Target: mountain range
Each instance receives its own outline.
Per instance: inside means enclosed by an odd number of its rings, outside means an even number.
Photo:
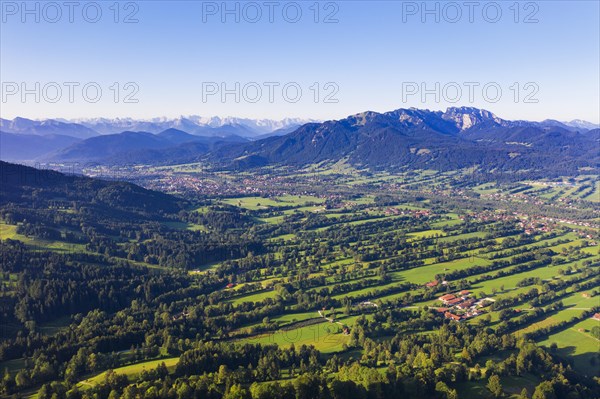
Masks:
[[[396,170],[406,168],[429,168],[441,170],[449,170],[477,165],[486,170],[528,170],[549,168],[566,171],[584,167],[597,167],[599,159],[598,143],[599,129],[590,130],[577,128],[553,121],[537,122],[503,120],[489,111],[469,107],[449,108],[444,112],[415,109],[400,109],[386,113],[364,112],[340,120],[306,124],[291,134],[247,143],[222,147],[208,154],[206,160],[225,168],[241,169],[272,164],[282,164],[300,166],[327,161],[347,160],[352,165],[374,169]]]
[[[146,132],[134,132],[128,131],[116,134],[103,135],[77,142],[67,147],[39,158],[40,161],[96,163],[127,164],[154,164],[177,163],[179,159],[184,159],[190,156],[196,157],[201,154],[205,154],[221,145],[245,142],[249,141],[239,136],[232,135],[225,137],[214,136],[210,137],[192,135],[177,129],[171,128],[157,134]]]
[[[190,117],[174,119],[157,118],[145,121],[130,119],[97,119],[32,121],[27,119],[0,120],[0,154],[2,159],[12,161],[34,160],[50,162],[76,161],[81,162],[143,164],[175,164],[201,160],[222,168],[242,169],[273,164],[300,166],[327,161],[345,160],[355,166],[375,169],[432,168],[446,170],[477,165],[486,170],[526,170],[549,168],[572,171],[582,167],[597,167],[599,158],[598,148],[600,135],[598,127],[588,122],[578,120],[566,123],[553,120],[538,122],[505,120],[486,110],[469,107],[452,107],[443,112],[409,108],[382,113],[367,111],[339,120],[320,122],[287,119],[280,121],[231,118],[212,118]]]
[[[96,131],[82,124],[62,121],[51,119],[38,121],[17,117],[12,120],[8,120],[0,118],[0,132],[7,133],[41,136],[50,135],[57,135],[68,136],[80,139],[85,139],[99,135]]]
[[[169,142],[158,143],[159,139],[155,140],[147,136],[138,135],[139,141],[137,149],[134,137],[130,132],[142,132],[156,134],[175,129],[190,135],[186,141],[225,142],[231,141],[238,142],[241,138],[252,140],[286,134],[295,130],[304,123],[312,121],[295,118],[288,118],[281,120],[208,117],[191,116],[172,119],[166,118],[156,118],[149,120],[140,120],[128,118],[120,118],[112,119],[104,118],[69,120],[51,119],[38,121],[18,117],[12,120],[0,119],[0,159],[12,161],[33,161],[54,159],[58,156],[66,155],[66,159],[85,158],[86,150],[86,145],[99,145],[111,153],[120,152],[119,147],[123,145],[122,152],[134,151],[169,146]],[[106,158],[99,153],[92,156],[94,160]],[[95,138],[87,144],[77,142]],[[77,150],[84,151],[78,156],[74,156]],[[114,135],[123,134],[127,137],[118,138]],[[66,150],[73,143],[73,148]],[[108,150],[111,145],[116,147]],[[152,141],[156,141],[155,145],[151,144]]]

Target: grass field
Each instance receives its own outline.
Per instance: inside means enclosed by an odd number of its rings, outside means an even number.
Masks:
[[[600,326],[600,321],[590,319],[586,319],[557,333],[552,334],[539,342],[542,345],[548,347],[553,343],[557,344],[557,352],[566,358],[572,359],[575,366],[579,371],[585,374],[600,376],[600,341],[590,334],[590,330],[595,326]],[[596,360],[592,365],[592,358]]]
[[[25,237],[20,235],[16,232],[17,228],[18,227],[14,225],[10,225],[0,221],[0,239],[17,239]]]
[[[547,282],[581,276],[584,268],[595,271],[600,257],[597,246],[576,249],[588,241],[572,229],[586,230],[575,224],[567,228],[559,223],[549,223],[556,237],[541,229],[530,235],[517,227],[519,221],[496,218],[491,210],[484,217],[454,209],[449,213],[432,200],[414,199],[400,205],[386,206],[375,204],[375,195],[347,196],[326,209],[323,198],[311,195],[274,195],[268,198],[257,196],[214,199],[214,204],[226,204],[244,209],[243,213],[259,223],[248,230],[262,241],[265,250],[257,256],[270,255],[269,263],[257,263],[229,277],[238,285],[228,293],[234,296],[221,298],[235,313],[252,306],[242,304],[250,302],[259,307],[265,305],[267,299],[276,299],[278,291],[270,288],[243,294],[239,290],[251,283],[269,288],[276,280],[292,287],[295,282],[306,295],[318,294],[325,298],[330,288],[330,299],[340,311],[344,298],[371,297],[384,302],[381,306],[405,306],[389,302],[406,296],[407,292],[394,292],[383,295],[380,290],[411,282],[410,295],[429,293],[424,285],[439,275],[480,266],[490,266],[494,260],[511,261],[522,254],[547,248],[557,253],[546,255],[564,263],[521,271],[514,270],[520,263],[482,272],[477,270],[449,283],[452,288],[463,284],[478,296],[483,293],[496,299],[511,298],[535,288],[541,291]],[[291,300],[282,304],[282,311],[265,322],[253,315],[227,331],[230,341],[279,345],[283,347],[311,345],[325,354],[339,353],[344,356],[351,336],[342,333],[342,325],[322,320],[316,309],[304,311],[312,305]],[[573,360],[575,367],[586,373],[600,350],[600,342],[589,333],[598,322],[586,320],[540,339],[540,343],[548,348],[556,342],[558,353]],[[357,176],[343,176],[340,184],[349,186],[398,184],[419,190],[423,182],[443,188],[451,175],[431,171],[395,176],[383,174],[372,176],[353,171]],[[598,304],[598,297],[587,297],[596,287],[577,292],[569,286],[561,300],[565,307],[511,333],[520,335],[567,320]],[[550,201],[577,196],[575,187],[535,185],[519,192],[528,184],[517,184],[511,191]],[[17,227],[0,223],[0,235],[4,238],[18,239],[30,245],[61,251],[65,243],[39,241],[17,234]],[[114,370],[133,379],[144,370],[151,370],[164,361],[171,370],[176,366],[177,357],[125,366]],[[516,395],[524,385],[532,390],[539,381],[530,376],[502,378],[502,382],[508,395]],[[461,397],[472,398],[489,397],[484,380],[455,385]],[[68,325],[69,318],[39,325],[38,330],[49,337]],[[188,273],[200,279],[220,270],[221,262],[213,262]],[[504,193],[496,183],[486,183],[471,189],[483,196]],[[162,222],[165,227],[180,230],[203,230],[204,226],[183,222]],[[415,299],[406,306],[415,312],[424,305],[440,304],[437,298],[419,302]],[[96,385],[106,377],[105,371],[80,382],[81,387]],[[509,307],[531,312],[531,299]],[[340,317],[338,321],[352,328],[358,316]],[[4,364],[12,371],[24,367],[23,359]],[[499,313],[488,310],[494,328],[500,324]],[[579,272],[563,276],[558,271],[573,265]],[[543,281],[520,287],[519,283],[527,277]],[[318,224],[302,224],[312,219],[307,213],[319,213]],[[269,332],[246,336],[257,331],[257,327],[270,328]],[[432,213],[428,216],[416,215],[414,211],[427,209]],[[389,207],[408,211],[402,215],[392,214]],[[380,275],[382,280],[361,284],[364,278],[375,279]],[[194,208],[198,212],[206,212],[213,205]],[[388,332],[375,338],[382,341],[390,338]],[[507,230],[495,235],[497,225]],[[131,262],[141,266],[161,268],[139,262]],[[592,266],[583,266],[584,259],[593,262]],[[354,348],[352,353],[361,356],[361,350]],[[260,228],[271,233],[260,236]],[[504,247],[507,240],[517,243]],[[509,269],[512,274],[500,277]],[[360,313],[355,303],[354,314]],[[466,321],[476,323],[478,318]],[[420,334],[432,332],[415,331]]]
[[[206,228],[204,226],[196,224],[180,222],[163,222],[162,224],[172,229],[182,230],[201,231],[206,231]]]
[[[81,252],[85,251],[85,244],[80,244],[72,243],[56,240],[45,240],[33,238],[17,233],[17,225],[10,225],[0,221],[0,239],[9,239],[18,240],[37,250],[51,250],[61,252]]]
[[[299,210],[308,203],[313,203],[320,204],[324,202],[324,200],[318,197],[302,195],[285,195],[273,198],[253,197],[245,197],[227,198],[220,201],[223,203],[244,208],[250,210],[254,210],[281,207],[287,207],[292,206],[298,208]]]
[[[490,264],[490,260],[469,257],[451,261],[433,264],[398,272],[391,273],[391,275],[399,280],[412,282],[420,284],[423,284],[432,280],[436,274],[467,268],[476,265],[485,265]]]
[[[313,345],[324,353],[341,352],[350,337],[341,333],[341,326],[319,320],[316,312],[288,312],[269,319],[280,327],[269,332],[242,339],[242,342],[286,345]],[[371,216],[365,219],[349,222],[339,222],[339,218],[348,215],[335,209],[327,210],[319,206],[305,206],[309,202],[320,202],[314,197],[285,196],[267,199],[259,197],[230,198],[223,201],[250,210],[293,205],[293,209],[284,210],[286,216],[298,212],[321,212],[331,220],[330,224],[310,231],[319,235],[328,236],[330,232],[343,226],[366,229],[397,219],[399,215],[386,215],[381,208],[373,207],[362,211]],[[499,247],[495,249],[469,250],[458,253],[460,259],[436,263],[435,258],[424,259],[425,265],[405,270],[390,272],[391,281],[386,284],[361,288],[335,295],[331,298],[340,300],[346,297],[367,296],[375,291],[394,286],[401,282],[409,282],[421,285],[434,279],[434,275],[473,267],[491,265],[491,255],[508,251]],[[558,268],[565,269],[568,265],[581,268],[581,260],[576,260],[557,266],[547,266],[502,277],[496,277],[474,284],[470,288],[473,292],[500,297],[511,297],[530,290],[533,286],[517,287],[517,283],[528,277],[539,278],[548,281],[558,277]],[[458,234],[452,229],[459,229],[463,222],[456,212],[442,215],[431,223],[429,229],[413,231],[406,233],[409,242],[418,243],[426,238],[439,237],[438,243],[452,248],[458,240],[484,239],[487,230]],[[592,307],[597,298],[586,298],[576,292],[561,298],[566,308],[515,332],[518,335],[551,325],[581,314],[580,308]],[[553,335],[547,339],[560,342],[559,350],[565,353],[570,350],[575,356],[579,368],[593,356],[595,343],[589,334],[578,341],[572,334],[582,335],[576,330],[571,329]],[[554,238],[543,238],[540,234],[537,241],[525,245],[529,251],[539,247],[546,247],[560,254],[567,254],[585,242],[575,233],[565,231]],[[346,268],[350,271],[362,269],[366,264],[357,264],[352,257],[343,257],[337,254],[335,260],[322,264],[324,275],[328,272],[339,273],[340,268]],[[254,293],[244,294],[226,299],[232,305],[239,305],[244,302],[260,302],[268,298],[275,298],[275,290],[264,290]],[[507,393],[516,394],[520,392],[517,387],[524,384],[534,387],[536,383],[526,378],[509,378],[504,381]],[[471,383],[464,387],[465,397],[487,396],[484,384]],[[284,240],[289,246],[301,241],[302,232],[271,237],[269,241]],[[427,209],[427,204],[402,204],[395,207],[408,211]],[[284,216],[276,215],[258,219],[262,222],[276,225],[283,222]],[[600,260],[595,247],[585,247],[582,252],[595,255],[591,260]],[[402,292],[381,297],[384,302],[402,297],[406,294]],[[362,201],[354,201],[343,204],[351,207],[361,203],[370,205],[371,197]],[[239,332],[250,331],[246,329],[263,324],[256,322],[240,328]],[[356,247],[370,248],[370,239],[366,239]],[[435,299],[414,305],[420,306],[438,303]],[[340,320],[351,326],[355,317]],[[274,277],[266,277],[253,281],[265,283]],[[492,321],[497,322],[499,312],[492,312]],[[494,241],[500,245],[507,237],[500,237]],[[526,303],[516,306],[526,310],[530,306]],[[514,255],[507,255],[503,260],[511,260]],[[481,191],[496,192],[491,187]],[[328,276],[329,285],[336,281]],[[421,177],[431,178],[432,174],[425,174]],[[498,271],[491,271],[490,275],[495,276]],[[559,244],[558,240],[569,240]],[[314,277],[320,273],[311,273]]]
[[[530,395],[534,392],[536,385],[540,382],[539,379],[532,375],[525,375],[520,377],[506,376],[508,377],[501,377],[501,383],[504,391],[508,398],[517,399],[523,388],[527,388]],[[474,381],[452,384],[451,387],[456,389],[458,394],[459,398],[472,399],[493,399],[491,392],[486,387],[487,381],[483,380]]]
[[[493,249],[483,248],[458,252],[459,259],[437,262],[435,258],[425,258],[423,266],[388,273],[391,278],[390,282],[332,295],[332,299],[341,300],[346,297],[367,296],[379,290],[395,286],[404,281],[421,285],[434,279],[435,275],[480,266],[491,265],[491,256],[501,252],[508,254],[502,260],[513,260],[512,250],[502,249],[499,244],[508,238],[504,236],[495,240],[498,245]],[[547,266],[500,277],[494,277],[501,270],[488,272],[493,277],[472,285],[469,289],[478,294],[484,292],[487,296],[512,297],[529,290],[534,286],[516,287],[521,280],[531,277],[549,281],[558,277],[558,270],[571,266],[581,269],[581,260],[575,260],[556,266]],[[347,337],[324,330],[329,322],[289,329],[272,331],[252,338],[256,342],[289,345],[291,340],[296,344],[312,344],[327,353],[340,351]],[[431,224],[429,229],[406,232],[407,240],[418,245],[421,240],[433,237],[440,237],[437,242],[447,247],[454,247],[458,240],[482,239],[488,234],[487,229],[494,227],[494,222],[480,231],[457,234],[454,230],[460,231],[460,226],[463,222],[457,213],[440,214]],[[315,198],[299,198],[297,207],[283,212],[287,215],[300,211],[321,212],[332,221],[329,225],[310,230],[318,236],[328,237],[337,228],[344,226],[367,230],[396,219],[399,215],[386,215],[381,208],[375,206],[361,211],[371,216],[365,219],[349,222],[339,222],[339,218],[348,215],[335,209],[326,210],[317,206],[302,206],[300,199],[313,202]],[[578,308],[590,308],[594,299],[581,298],[581,293],[575,293],[562,297],[565,309],[518,331],[517,335],[545,326],[551,325],[578,315],[583,311]],[[585,242],[576,234],[565,230],[553,238],[546,238],[539,234],[536,241],[518,247],[527,250],[545,247],[553,250],[563,257]],[[358,263],[351,257],[344,257],[336,253],[335,260],[321,264],[322,274],[335,275],[343,268],[348,271],[365,269],[369,263]],[[281,206],[283,202],[292,201],[297,198],[282,197],[269,199],[250,197],[243,199],[226,199],[234,205],[256,210],[260,206]],[[233,297],[226,300],[236,306],[244,302],[259,302],[275,296],[275,292],[266,290]],[[280,327],[316,317],[312,312],[297,313],[291,311],[270,319],[279,323]],[[284,240],[288,246],[302,241],[302,232],[294,234],[286,234],[273,237],[269,240]],[[426,203],[395,205],[399,209],[411,211],[429,208]],[[259,219],[264,223],[278,224],[283,222],[283,216],[272,216]],[[404,292],[382,295],[381,300],[388,301],[405,296]],[[356,248],[372,249],[369,238],[357,244]],[[597,254],[597,247],[582,248],[582,253]],[[385,176],[381,179],[362,178],[365,182],[392,181]],[[352,207],[359,203],[371,203],[369,198],[364,201],[351,201],[343,205]],[[443,177],[426,172],[419,178],[436,179]],[[437,304],[436,299],[414,304],[418,306]],[[497,322],[498,312],[491,312],[492,320]],[[530,305],[526,303],[515,306],[526,310]],[[337,280],[327,277],[328,284],[336,284]],[[587,258],[594,262],[600,260],[598,256]],[[271,277],[256,280],[265,282],[275,277]],[[253,323],[245,327],[257,326],[262,323]],[[495,188],[490,186],[486,189],[495,192]],[[559,244],[558,240],[569,240]],[[314,277],[321,273],[310,273]],[[320,290],[320,286],[310,290]]]
[[[275,207],[283,205],[283,204],[272,199],[259,197],[242,197],[238,198],[231,198],[223,199],[222,202],[229,205],[238,206],[250,210],[265,209],[269,207]]]
[[[256,293],[242,294],[243,295],[232,297],[226,301],[236,305],[238,305],[244,302],[259,302],[267,298],[274,298],[277,292],[273,290],[264,290]]]
[[[290,347],[293,343],[296,348],[302,345],[312,345],[321,352],[326,353],[337,352],[343,350],[343,345],[349,343],[349,336],[343,334],[341,325],[328,322],[323,319],[319,323],[297,328],[292,328],[288,330],[279,330],[274,332],[257,335],[243,340],[245,342],[267,344],[276,344],[285,347]],[[338,319],[340,322],[351,326],[356,317]]]
[[[170,372],[174,370],[179,360],[179,357],[174,357],[172,358],[168,358],[148,361],[126,366],[114,369],[114,372],[125,375],[131,380],[145,370],[148,371],[156,368],[160,364],[164,362]],[[107,372],[103,372],[94,376],[81,381],[78,385],[83,388],[87,386],[92,386],[104,380]]]
[[[427,238],[440,237],[444,236],[447,234],[443,231],[441,230],[437,230],[433,229],[435,230],[428,230],[417,232],[407,234],[407,236],[411,237],[418,240],[419,239]],[[445,222],[441,222],[439,223],[443,223]]]

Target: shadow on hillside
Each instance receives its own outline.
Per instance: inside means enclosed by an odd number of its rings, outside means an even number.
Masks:
[[[600,341],[596,352],[590,352],[575,354],[577,349],[575,346],[558,347],[557,349],[552,349],[545,345],[542,346],[551,353],[561,358],[564,362],[569,364],[575,370],[589,377],[600,376]]]

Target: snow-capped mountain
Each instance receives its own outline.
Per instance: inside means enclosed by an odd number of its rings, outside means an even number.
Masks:
[[[65,122],[53,119],[49,119],[38,121],[17,117],[12,120],[0,119],[0,132],[6,133],[30,135],[40,136],[53,135],[58,135],[74,137],[79,139],[83,139],[93,137],[99,134],[95,130],[78,123]]]
[[[595,124],[584,120],[577,119],[567,122],[562,122],[566,125],[575,128],[586,130],[591,130],[600,128],[600,124]]]
[[[128,118],[117,118],[113,119],[101,118],[71,120],[70,122],[78,123],[96,131],[101,134],[112,134],[124,131],[143,131],[153,133],[158,133],[171,128],[179,129],[188,133],[203,136],[218,136],[223,137],[233,135],[250,138],[260,136],[281,130],[290,131],[306,123],[314,121],[297,118],[288,118],[281,120],[238,118],[234,117],[206,117],[194,115],[190,116],[182,116],[178,118],[155,118],[143,120]]]
[[[596,126],[582,120],[565,123],[554,120],[538,122],[519,120],[515,121],[505,120],[486,110],[469,107],[451,107],[444,111],[410,108],[381,113],[366,111],[336,121],[316,122],[294,118],[280,120],[191,116],[175,118],[155,118],[144,120],[129,118],[108,118],[36,121],[28,119],[0,120],[1,158],[15,160],[21,159],[113,161],[117,159],[147,163],[194,161],[205,155],[212,161],[245,159],[251,165],[266,163],[289,163],[301,165],[345,158],[356,164],[377,167],[399,167],[407,162],[415,162],[422,167],[459,168],[482,162],[492,165],[508,163],[519,168],[542,164],[541,159],[549,154],[563,153],[564,168],[577,164],[585,166],[592,164],[597,155],[594,151],[598,133],[580,126]]]

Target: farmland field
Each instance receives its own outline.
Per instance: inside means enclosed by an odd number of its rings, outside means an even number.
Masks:
[[[179,359],[177,358],[168,358],[164,359],[161,359],[143,362],[118,368],[112,371],[116,373],[124,375],[132,379],[134,378],[144,371],[149,371],[164,363],[167,368],[173,370]],[[95,376],[85,379],[78,384],[83,388],[90,386],[93,386],[103,381],[106,377],[106,371]]]
[[[232,1],[162,0],[62,1],[0,0],[0,393],[0,399],[600,399],[600,7],[600,0],[492,1]]]
[[[262,381],[291,381],[318,362],[335,376],[340,367],[369,367],[381,374],[404,363],[442,373],[443,364],[455,364],[469,376],[459,381],[462,371],[451,370],[446,385],[463,397],[488,397],[487,380],[498,373],[505,393],[516,397],[523,385],[532,392],[542,379],[542,370],[531,365],[519,373],[502,371],[502,367],[512,367],[512,355],[531,356],[533,344],[589,381],[600,376],[600,358],[593,314],[600,312],[600,257],[595,226],[588,217],[598,206],[582,197],[591,188],[541,191],[546,182],[503,185],[492,183],[474,186],[470,196],[457,195],[453,186],[463,173],[367,174],[345,168],[321,175],[333,183],[314,186],[312,174],[277,172],[277,183],[270,186],[264,175],[253,176],[263,187],[263,193],[205,197],[200,202],[188,194],[184,212],[146,221],[142,230],[131,229],[120,219],[86,232],[85,241],[72,222],[40,236],[37,225],[10,223],[10,213],[0,226],[4,245],[21,242],[35,264],[40,261],[36,254],[61,254],[68,264],[91,270],[99,263],[110,264],[111,273],[125,273],[130,284],[144,283],[133,288],[105,277],[108,290],[98,287],[100,311],[74,305],[67,309],[49,303],[37,323],[27,319],[36,310],[16,297],[23,289],[23,273],[15,270],[2,275],[3,296],[21,309],[3,334],[10,335],[22,327],[53,344],[47,352],[71,357],[69,371],[59,371],[69,383],[89,393],[107,385],[117,375],[125,376],[130,385],[157,378],[156,373],[168,373],[172,379],[205,366],[208,378],[240,378],[232,368],[224,370],[206,359],[223,356],[236,365],[235,354],[242,351],[251,359],[258,347],[269,360],[275,347],[282,359],[290,359],[290,352],[305,354],[302,362],[260,363]],[[2,362],[11,376],[35,376],[46,358],[22,352],[7,356]],[[556,198],[572,201],[569,216],[557,217],[563,210],[552,205]],[[38,286],[29,286],[30,303],[43,303]],[[221,173],[210,177],[231,184],[241,177]],[[288,180],[304,188],[299,192],[277,189]],[[36,376],[23,392],[35,392],[44,386]],[[450,334],[437,354],[433,354],[439,334]],[[62,295],[76,296],[75,283],[66,284]],[[60,346],[61,339],[78,342],[78,350]],[[177,173],[206,175],[205,170],[181,169]],[[45,273],[71,273],[71,267],[48,269]],[[99,333],[106,338],[91,345],[84,343]],[[483,349],[478,340],[493,342],[494,349]],[[526,196],[542,203],[531,205],[520,200]],[[450,294],[450,298],[447,303],[439,297]],[[167,369],[155,370],[164,361]],[[77,217],[75,210],[62,213]],[[92,299],[81,296],[82,304]]]

